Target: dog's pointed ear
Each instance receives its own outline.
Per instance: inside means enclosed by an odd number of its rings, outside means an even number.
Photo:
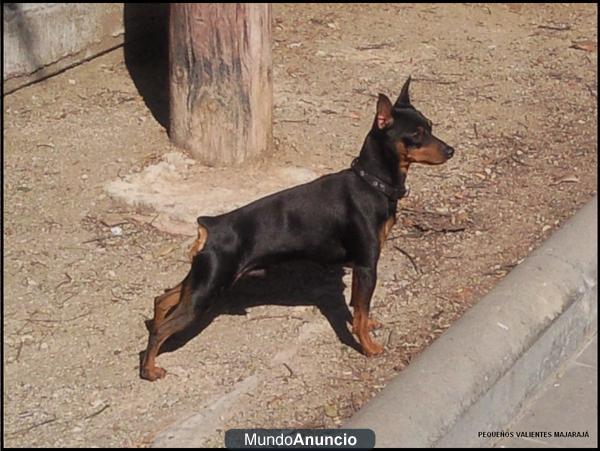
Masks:
[[[378,96],[377,111],[374,126],[375,127],[381,130],[391,125],[393,121],[392,112],[392,104],[389,98],[385,95],[380,93]]]
[[[409,88],[411,80],[411,76],[409,75],[401,90],[401,92],[395,104],[395,107],[410,106]]]

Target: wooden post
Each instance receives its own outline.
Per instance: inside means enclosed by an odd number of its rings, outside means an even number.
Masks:
[[[173,143],[190,151],[193,157],[208,165],[223,165],[240,163],[248,158],[272,151],[272,45],[271,4],[225,3],[171,3],[170,16],[169,46],[170,56],[170,137]]]

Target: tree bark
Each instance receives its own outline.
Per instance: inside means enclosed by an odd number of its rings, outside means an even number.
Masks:
[[[190,151],[193,157],[208,165],[238,164],[256,155],[270,153],[272,146],[272,95],[271,4],[176,3],[171,5],[169,41],[170,59],[170,137],[173,143]]]

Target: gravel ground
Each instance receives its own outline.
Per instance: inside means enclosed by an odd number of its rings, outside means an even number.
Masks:
[[[6,446],[148,446],[169,424],[201,411],[207,420],[197,439],[205,446],[222,446],[223,430],[234,427],[335,427],[360,407],[597,191],[597,5],[574,4],[304,5],[275,4],[274,13],[275,155],[248,164],[248,171],[262,171],[268,180],[270,169],[294,166],[320,174],[349,167],[372,121],[377,92],[395,96],[409,73],[413,76],[411,99],[433,121],[436,135],[456,148],[456,156],[444,166],[410,169],[411,196],[402,201],[398,221],[384,247],[373,310],[383,326],[375,335],[387,348],[383,356],[367,360],[353,348],[343,321],[349,292],[349,271],[295,263],[271,269],[265,278],[247,278],[225,296],[234,305],[183,347],[160,356],[158,362],[170,372],[166,379],[153,384],[138,379],[139,355],[148,340],[144,320],[152,315],[152,299],[164,288],[178,283],[190,266],[184,258],[190,238],[157,230],[152,223],[155,212],[145,206],[132,206],[108,196],[106,184],[142,171],[172,151],[164,126],[164,92],[160,51],[129,55],[121,49],[4,97],[4,435]],[[235,188],[236,179],[223,173],[221,182]]]

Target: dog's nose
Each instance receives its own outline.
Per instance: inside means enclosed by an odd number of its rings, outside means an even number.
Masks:
[[[455,151],[453,147],[449,146],[446,146],[444,150],[445,154],[446,154],[447,158],[451,158],[454,154]]]

